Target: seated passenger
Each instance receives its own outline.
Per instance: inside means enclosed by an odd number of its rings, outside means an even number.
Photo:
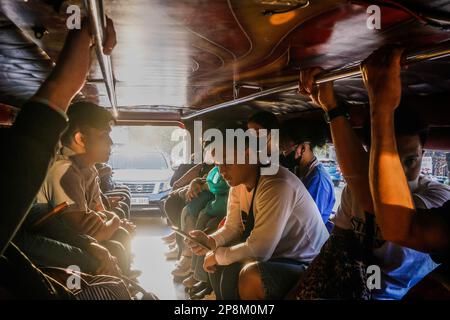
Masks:
[[[398,149],[395,135],[394,118],[395,111],[401,102],[400,69],[400,60],[403,50],[399,49],[382,49],[363,64],[363,69],[366,75],[366,85],[369,89],[370,104],[371,108],[372,140],[370,163],[370,182],[375,213],[383,238],[394,243],[423,252],[431,253],[434,261],[443,264],[432,273],[438,272],[440,278],[447,281],[447,288],[439,291],[435,282],[432,287],[433,294],[432,298],[444,299],[450,296],[448,285],[450,281],[450,200],[438,208],[429,208],[436,205],[427,205],[428,209],[423,209],[416,205],[417,201],[411,194],[403,168],[402,157]],[[423,297],[423,292],[425,281],[414,288],[417,292],[414,297]],[[376,100],[373,88],[378,88],[390,95],[378,95]],[[385,65],[381,66],[375,62],[381,60],[389,62]],[[442,196],[442,193],[436,192],[435,197]],[[428,193],[436,191],[428,189]],[[378,76],[383,73],[387,76]],[[435,185],[430,183],[428,187]]]
[[[115,188],[115,184],[112,178],[113,171],[111,167],[108,164],[104,163],[96,163],[95,166],[97,170],[99,178],[100,188],[103,193],[109,192],[114,190]]]
[[[293,119],[283,123],[281,150],[285,160],[284,165],[296,175],[303,183],[308,190],[315,202],[329,231],[333,227],[329,228],[328,220],[332,212],[335,202],[334,187],[331,178],[326,170],[314,154],[315,147],[321,147],[326,144],[325,134],[325,130],[320,123],[308,122],[303,122]]]
[[[49,266],[61,268],[66,268],[70,266],[77,266],[85,273],[95,275],[99,274],[119,276],[120,274],[116,260],[112,258],[108,250],[100,245],[95,239],[87,235],[83,235],[68,225],[62,220],[54,217],[60,213],[56,212],[55,216],[51,217],[48,212],[51,209],[46,205],[33,205],[31,211],[14,240],[15,242],[34,264],[40,267],[45,267]],[[85,215],[82,222],[89,228],[95,228],[101,223],[92,215]]]
[[[184,197],[186,204],[181,213],[181,230],[188,233],[195,228],[200,211],[205,208],[208,203],[214,199],[214,196],[208,189],[203,178],[196,178],[191,182],[187,191]],[[191,272],[192,256],[192,252],[188,246],[183,245],[180,259],[177,263],[175,269],[172,271],[172,275],[185,278],[189,276]]]
[[[322,71],[318,68],[302,71],[301,76],[300,93],[309,94],[314,102],[322,107],[329,115],[333,139],[339,164],[347,182],[347,187],[343,190],[340,207],[337,211],[335,225],[332,236],[301,280],[298,291],[297,299],[329,298],[366,298],[370,296],[376,299],[400,299],[413,286],[436,267],[429,255],[384,240],[374,219],[372,197],[369,186],[369,155],[354,132],[348,119],[348,111],[344,106],[337,103],[334,96],[332,83],[319,84],[319,90],[313,90],[314,76]],[[402,160],[404,173],[408,178],[410,191],[418,208],[429,208],[440,206],[450,198],[450,191],[447,186],[433,182],[419,175],[420,171],[424,145],[426,141],[426,130],[419,117],[413,114],[412,110],[406,106],[397,110],[395,121],[395,133],[398,151]],[[356,257],[355,261],[368,265],[378,265],[381,269],[381,287],[369,292],[365,283],[358,288],[336,280],[337,256]],[[384,83],[388,87],[399,90],[399,77],[385,78],[390,73],[385,71],[378,73],[363,73],[372,103],[374,97],[382,97],[389,91],[381,86],[373,86],[372,83]],[[374,61],[370,56],[371,65],[382,66],[383,59]],[[353,239],[347,243],[336,242]],[[334,288],[326,284],[334,283]],[[342,273],[339,278],[344,279]],[[336,252],[337,247],[341,252]]]
[[[213,197],[200,212],[196,220],[195,226],[191,230],[202,230],[208,234],[216,231],[221,220],[225,217],[227,210],[226,211],[229,191],[229,187],[228,185],[221,175],[217,166],[209,172],[203,188],[211,193]],[[192,275],[182,283],[188,288],[192,288],[196,285],[196,290],[190,290],[191,299],[200,299],[211,293],[212,289],[209,282],[208,275],[203,268],[204,257],[193,255],[191,267],[190,269]]]
[[[304,186],[295,175],[281,167],[275,175],[260,175],[261,165],[250,163],[251,153],[255,152],[248,144],[245,148],[245,164],[237,164],[237,148],[226,146],[222,156],[225,160],[227,152],[234,154],[234,163],[221,165],[222,159],[216,158],[220,172],[231,188],[228,202],[225,226],[210,236],[197,229],[190,234],[199,241],[207,244],[213,251],[208,251],[192,242],[188,242],[197,255],[206,255],[203,268],[209,273],[212,286],[218,300],[227,299],[282,299],[295,284],[309,262],[313,260],[328,237],[328,233],[316,205]]]
[[[170,186],[175,190],[186,185],[193,179],[190,179],[187,183],[183,183],[183,181],[181,178],[185,176],[190,170],[197,166],[198,165],[194,163],[194,154],[192,154],[191,157],[190,162],[186,163],[180,163],[174,172],[174,173],[170,181]]]
[[[113,180],[113,171],[111,167],[107,164],[103,163],[97,163],[95,166],[98,172],[99,177],[100,181],[100,188],[103,196],[102,199],[105,206],[107,210],[115,212],[122,219],[130,219],[131,198],[131,194],[130,190],[127,186],[123,185],[117,185]]]
[[[128,220],[122,219],[112,212],[106,210],[101,199],[101,192],[99,187],[97,170],[95,168],[95,163],[108,161],[112,143],[110,135],[112,116],[109,111],[91,103],[82,102],[71,105],[68,111],[69,121],[69,127],[61,137],[63,147],[49,171],[45,181],[37,196],[37,203],[48,204],[53,208],[66,201],[70,206],[61,217],[73,228],[77,230],[82,234],[86,233],[108,248],[117,257],[124,272],[128,274],[131,255],[131,248],[129,231],[134,231],[134,226]],[[97,230],[88,230],[80,223],[86,214],[95,215],[99,221],[103,222]]]
[[[271,141],[272,137],[271,134],[271,130],[279,130],[280,126],[279,122],[277,118],[273,113],[266,111],[261,111],[252,115],[247,121],[247,129],[251,129],[256,130],[257,134],[259,135],[261,131],[259,130],[263,129],[267,130],[267,140],[268,154],[270,154],[272,150],[271,150]]]
[[[187,172],[179,179],[174,184],[174,188],[167,199],[164,203],[164,212],[168,219],[170,224],[181,229],[181,217],[183,208],[185,207],[187,203],[186,195],[189,189],[192,189],[189,193],[193,194],[196,189],[198,189],[195,181],[194,180],[198,178],[204,178],[211,168],[211,166],[205,163],[201,163],[196,165]],[[167,259],[177,259],[181,257],[181,253],[184,247],[183,237],[176,235],[175,237],[175,241],[169,237],[169,246],[172,248],[165,254]]]
[[[34,96],[22,108],[13,125],[10,129],[3,129],[0,136],[1,143],[5,152],[0,158],[1,168],[0,172],[1,180],[11,182],[11,188],[6,188],[0,195],[3,205],[0,217],[0,292],[8,298],[15,299],[75,299],[76,296],[56,280],[37,269],[12,241],[27,215],[37,193],[45,178],[49,166],[52,160],[61,135],[67,124],[67,117],[65,113],[72,99],[83,85],[89,70],[91,53],[90,49],[92,44],[88,26],[84,22],[82,29],[70,31],[55,67]],[[108,19],[105,33],[104,54],[110,54],[116,42],[112,20]],[[31,155],[25,159],[23,155]],[[92,294],[93,298],[99,297]]]

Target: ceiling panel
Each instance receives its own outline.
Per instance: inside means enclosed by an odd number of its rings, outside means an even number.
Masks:
[[[288,8],[265,0],[105,0],[106,13],[113,18],[117,31],[118,45],[112,57],[119,106],[123,108],[145,110],[172,110],[176,113],[202,109],[233,99],[234,84],[256,86],[256,89],[241,88],[238,94],[242,96],[297,80],[298,68],[316,65],[331,68],[339,67],[364,58],[382,44],[396,42],[410,48],[421,47],[450,39],[449,32],[420,22],[399,8],[382,7],[382,30],[371,30],[366,27],[367,14],[365,1],[327,0],[311,0],[308,7],[274,15],[262,15],[263,10]],[[2,29],[0,48],[0,101],[13,104],[19,103],[31,95],[46,76],[52,64],[57,58],[66,34],[65,20],[68,16],[65,12],[67,5],[82,1],[38,0],[2,0],[0,4]],[[450,59],[416,65],[404,72],[405,95],[425,95],[449,92]],[[80,97],[105,105],[109,104],[98,66],[95,62],[87,83]],[[273,109],[283,113],[306,108],[308,104],[294,102],[304,99],[293,95],[287,100],[281,95],[270,99],[261,99],[250,108],[268,108],[273,105]],[[416,10],[441,17],[450,15],[450,1],[432,0],[397,1]],[[363,103],[367,96],[360,80],[348,79],[337,83],[336,87],[340,97]],[[34,30],[41,27],[48,31],[41,40],[36,38]],[[285,99],[277,105],[277,99]]]

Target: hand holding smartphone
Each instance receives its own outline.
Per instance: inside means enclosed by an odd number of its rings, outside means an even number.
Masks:
[[[199,241],[188,234],[179,229],[179,228],[172,226],[172,230],[183,237],[184,238],[189,240],[201,247],[209,251],[213,249],[209,247],[209,246],[203,243],[199,242]]]

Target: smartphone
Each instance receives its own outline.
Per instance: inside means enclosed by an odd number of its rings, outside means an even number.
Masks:
[[[179,228],[171,226],[172,230],[183,237],[183,238],[188,239],[193,242],[205,249],[208,250],[212,250],[210,247],[205,244],[204,244],[193,238],[188,234],[179,229]]]

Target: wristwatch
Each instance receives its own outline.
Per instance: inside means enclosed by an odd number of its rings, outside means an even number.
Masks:
[[[348,106],[345,104],[340,104],[335,108],[333,109],[328,112],[325,112],[324,116],[325,120],[329,125],[333,119],[337,117],[342,116],[347,117],[345,118],[350,119],[350,115]]]

